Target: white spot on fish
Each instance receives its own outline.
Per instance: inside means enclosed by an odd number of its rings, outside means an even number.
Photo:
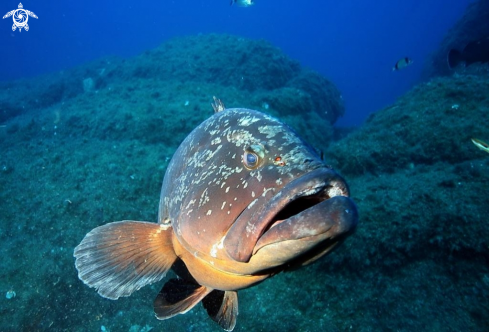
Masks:
[[[210,255],[215,258],[217,257],[217,253],[218,249],[221,250],[222,250],[224,246],[223,244],[225,237],[224,235],[219,242],[215,243],[212,247],[210,251]]]
[[[262,126],[258,127],[258,131],[262,134],[265,134],[267,139],[269,139],[283,132],[283,127],[279,126],[275,126],[267,125],[266,126]]]
[[[212,210],[208,210],[206,214],[207,215],[209,216],[210,214],[211,216]]]
[[[259,119],[259,118],[252,116],[254,117],[248,116],[244,117],[243,117],[238,120],[238,125],[241,126],[248,126],[260,120]]]
[[[254,233],[256,230],[256,225],[249,223],[248,223],[246,227],[246,232],[249,233]]]
[[[190,200],[185,209],[189,209],[190,206],[195,204],[196,200],[195,199],[191,199],[193,200]]]
[[[161,231],[165,231],[169,229],[170,227],[171,229],[171,224],[160,224],[157,233],[161,233]]]
[[[207,192],[207,190],[209,189],[205,188],[201,195],[199,202],[199,207],[203,206],[203,205],[209,201],[209,198]]]
[[[211,249],[210,252],[210,256],[216,258],[217,256],[217,244],[214,244]]]
[[[211,141],[211,145],[216,145],[221,143],[221,139],[222,138],[218,137],[216,138]]]
[[[256,177],[259,182],[261,182],[262,178],[261,172],[258,172]]]
[[[247,209],[251,209],[253,206],[258,200],[259,199],[255,199],[248,205]],[[236,198],[235,199],[236,201]]]
[[[220,146],[217,146],[216,150],[215,150],[211,152],[209,151],[211,150],[206,150],[207,155],[208,154],[206,158],[205,157],[205,161],[208,161],[213,158],[216,153],[222,148],[222,145],[218,145]]]

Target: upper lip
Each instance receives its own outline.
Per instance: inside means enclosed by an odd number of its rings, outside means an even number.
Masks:
[[[258,243],[259,239],[270,230],[282,222],[324,201],[336,196],[349,196],[349,191],[347,185],[341,177],[334,171],[325,167],[321,167],[310,172],[294,180],[287,184],[271,198],[263,196],[259,197],[255,203],[257,210],[246,208],[230,229],[225,240],[225,247],[228,253],[234,260],[242,262],[247,262],[250,258],[263,244]]]

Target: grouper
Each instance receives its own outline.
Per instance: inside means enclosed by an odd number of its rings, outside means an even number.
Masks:
[[[238,313],[238,290],[250,287],[280,272],[292,270],[312,262],[328,253],[352,233],[358,222],[357,208],[349,196],[349,190],[343,178],[330,167],[326,165],[311,146],[306,143],[288,126],[273,117],[254,110],[239,108],[226,108],[216,99],[215,114],[195,128],[179,146],[168,165],[162,186],[159,204],[158,222],[126,221],[112,222],[91,230],[74,250],[75,264],[80,279],[87,285],[96,289],[101,296],[112,299],[128,296],[142,287],[160,281],[171,268],[178,277],[167,281],[154,301],[154,311],[157,319],[166,319],[187,312],[201,301],[211,318],[225,330],[232,331],[235,326]]]

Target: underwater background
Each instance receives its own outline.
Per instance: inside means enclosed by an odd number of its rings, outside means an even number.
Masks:
[[[471,138],[489,141],[489,65],[485,63],[449,69],[446,59],[450,49],[463,49],[469,42],[489,36],[489,1],[420,1],[410,2],[374,1],[277,1],[255,0],[253,7],[230,6],[229,1],[96,1],[23,2],[23,8],[38,15],[28,19],[29,31],[12,31],[12,17],[0,20],[0,331],[220,331],[199,304],[186,314],[158,322],[151,307],[162,281],[116,301],[104,299],[78,279],[72,251],[88,231],[107,222],[126,219],[156,221],[161,184],[166,167],[175,149],[193,128],[212,114],[212,95],[221,98],[227,107],[245,107],[269,113],[289,124],[316,149],[347,180],[361,217],[356,231],[338,250],[307,267],[278,275],[254,287],[239,292],[239,315],[235,331],[489,331],[489,237],[488,216],[489,154],[473,145]],[[1,1],[2,16],[20,5],[15,1]],[[414,62],[401,70],[391,70],[405,56]]]

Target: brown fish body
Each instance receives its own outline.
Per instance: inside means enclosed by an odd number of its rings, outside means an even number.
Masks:
[[[130,221],[111,223],[91,230],[75,250],[76,264],[80,279],[88,285],[97,289],[102,296],[113,299],[130,294],[145,285],[161,280],[171,266],[181,278],[168,281],[156,299],[154,305],[157,318],[165,319],[187,311],[201,301],[211,317],[228,331],[234,328],[238,311],[236,290],[249,287],[281,271],[310,263],[328,252],[344,239],[355,228],[358,217],[355,205],[348,197],[348,189],[343,179],[324,164],[314,151],[287,126],[268,115],[247,109],[227,109],[217,113],[197,127],[182,143],[175,153],[167,169],[161,191],[158,224]]]

